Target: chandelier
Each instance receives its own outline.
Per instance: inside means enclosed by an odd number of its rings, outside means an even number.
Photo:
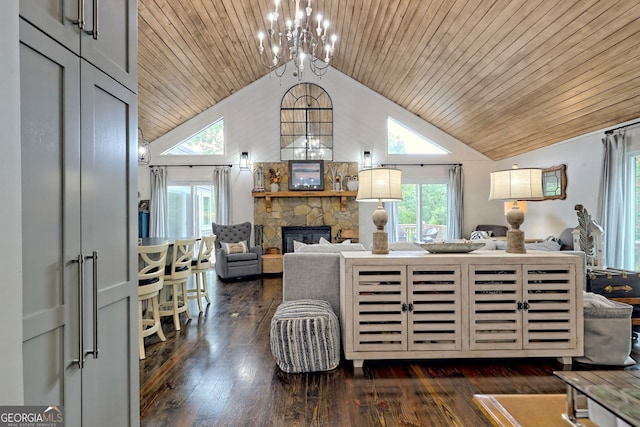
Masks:
[[[266,34],[262,32],[258,33],[259,45],[258,49],[260,58],[263,65],[280,77],[284,74],[288,62],[292,60],[295,68],[293,75],[301,80],[305,68],[304,64],[306,59],[310,69],[317,77],[325,74],[329,66],[334,53],[334,49],[337,38],[335,34],[328,38],[327,31],[330,25],[328,20],[323,20],[322,15],[318,13],[314,19],[312,15],[311,0],[307,0],[307,5],[305,9],[300,9],[300,0],[295,0],[295,16],[284,21],[285,26],[281,28],[282,23],[279,19],[279,7],[282,0],[274,0],[275,10],[268,15],[268,27]],[[284,65],[282,71],[277,70]]]

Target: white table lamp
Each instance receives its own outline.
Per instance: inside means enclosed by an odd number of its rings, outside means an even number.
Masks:
[[[373,222],[376,226],[376,230],[373,234],[373,239],[372,254],[388,254],[388,234],[383,230],[388,220],[388,216],[382,205],[383,201],[393,201],[402,200],[401,181],[401,171],[396,169],[384,168],[373,168],[361,170],[358,175],[359,185],[356,201],[377,201],[378,205],[373,215]]]
[[[519,202],[523,200],[539,200],[543,198],[542,179],[542,169],[536,168],[519,169],[516,164],[512,169],[508,170],[499,171],[491,173],[491,186],[489,200],[508,200],[512,202],[511,207],[506,214],[507,221],[510,225],[511,229],[507,231],[507,247],[506,252],[513,253],[526,253],[524,233],[519,227],[524,221],[526,210],[526,204],[523,210]]]

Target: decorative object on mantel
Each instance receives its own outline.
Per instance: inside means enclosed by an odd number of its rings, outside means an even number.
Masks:
[[[290,18],[279,20],[279,7],[282,0],[274,0],[274,11],[269,13],[266,34],[262,32],[258,33],[259,44],[258,49],[260,59],[263,65],[279,77],[284,74],[288,62],[292,61],[295,68],[293,75],[302,80],[304,69],[304,59],[308,62],[310,70],[317,76],[325,75],[333,56],[337,37],[334,33],[330,38],[327,34],[330,23],[319,12],[312,18],[311,0],[307,0],[307,7],[300,9],[300,0],[295,0],[295,14]],[[277,70],[283,65],[282,72]],[[266,44],[268,52],[264,53]],[[314,18],[317,24],[313,24]],[[285,27],[279,27],[284,23]]]
[[[345,177],[347,181],[346,185],[348,191],[357,191],[359,186],[358,175],[348,175]]]
[[[580,250],[585,252],[587,266],[591,266],[598,269],[605,269],[604,261],[603,238],[603,229],[596,221],[592,219],[586,208],[583,205],[579,204],[574,207],[578,217],[578,226],[573,233],[573,238],[574,250]]]
[[[279,190],[279,185],[282,179],[280,171],[275,169],[269,169],[270,191],[273,192],[278,192]]]
[[[395,201],[402,200],[401,181],[401,171],[397,169],[383,168],[374,168],[359,171],[359,187],[356,199],[358,201],[377,201],[378,205],[373,215],[373,221],[377,228],[373,235],[373,239],[372,254],[388,254],[388,234],[383,230],[388,220],[388,213],[383,209],[382,201]]]
[[[254,186],[253,191],[256,192],[260,192],[265,191],[264,180],[264,172],[262,166],[259,165],[255,170],[254,173]]]
[[[324,189],[324,160],[289,160],[288,164],[289,172],[289,182],[288,186],[290,191],[308,191],[306,190],[321,191]]]
[[[525,215],[518,205],[518,200],[538,200],[543,198],[542,179],[542,169],[536,168],[521,169],[515,164],[512,169],[508,170],[498,171],[491,173],[491,186],[489,200],[509,200],[513,201],[512,207],[506,215],[507,221],[510,225],[511,229],[507,231],[507,245],[506,252],[511,253],[526,253],[524,232],[518,228],[524,221]]]

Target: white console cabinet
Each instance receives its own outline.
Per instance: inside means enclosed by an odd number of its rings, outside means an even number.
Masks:
[[[477,251],[467,254],[425,254],[413,252],[393,252],[388,255],[373,255],[367,252],[344,252],[341,256],[341,322],[343,346],[346,359],[353,360],[355,367],[362,366],[363,360],[374,359],[473,358],[478,357],[562,357],[564,363],[571,363],[571,357],[583,355],[582,291],[584,286],[584,260],[579,256],[565,253],[531,251],[526,254],[509,254],[499,251]]]

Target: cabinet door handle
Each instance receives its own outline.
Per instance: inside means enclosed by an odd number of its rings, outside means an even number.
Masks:
[[[408,307],[406,303],[402,303],[402,312],[403,312],[407,311]]]
[[[81,30],[83,30],[85,21],[84,20],[84,0],[79,0],[77,1],[78,9],[78,19],[70,19],[70,22],[75,25]]]
[[[414,307],[413,303],[409,303],[408,308],[410,312],[411,310],[411,313],[414,309]]]
[[[93,320],[93,350],[86,351],[86,354],[92,354],[94,359],[97,359],[99,354],[98,337],[98,252],[94,250],[91,256],[86,256],[85,259],[93,259]]]
[[[523,304],[524,310],[529,310],[530,306],[529,303],[525,301]]]
[[[91,35],[94,40],[97,40],[99,35],[98,25],[98,0],[93,0],[93,30],[86,30],[85,33],[89,35]]]
[[[522,302],[517,302],[517,310],[521,310],[523,309],[523,305]]]
[[[85,360],[84,355],[84,262],[85,258],[81,253],[73,262],[78,264],[78,358],[72,361],[78,364],[79,369],[83,369]]]

